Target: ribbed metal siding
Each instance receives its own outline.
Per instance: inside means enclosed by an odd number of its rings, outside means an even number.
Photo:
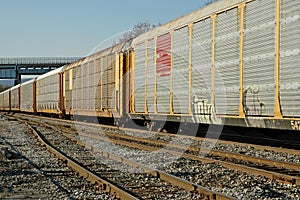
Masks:
[[[83,104],[82,106],[83,110],[88,110],[89,108],[89,86],[88,88],[89,83],[88,70],[89,70],[88,65],[88,63],[84,63],[86,64],[83,64],[82,75],[81,77],[83,86],[83,91],[82,89],[83,95],[82,94],[83,100]]]
[[[216,35],[216,49],[215,56],[216,54],[215,65],[215,100],[216,110],[218,114],[224,114],[237,115],[239,107],[239,87],[240,77],[239,62],[240,58],[239,54],[240,40],[240,26],[238,17],[237,9],[233,9],[222,13],[217,16]]]
[[[109,62],[108,79],[108,92],[107,96],[108,102],[108,109],[114,109],[116,108],[115,101],[115,87],[116,67],[116,56],[115,54],[111,54],[109,57]]]
[[[71,107],[71,97],[70,82],[70,69],[64,71],[65,77],[64,81],[65,83],[65,89],[64,87],[65,93],[65,107],[66,109],[70,109]]]
[[[299,67],[300,60],[300,1],[296,0],[282,0],[281,3],[281,51],[280,82],[281,108],[284,116],[288,116],[290,117],[295,116],[300,117],[300,65]]]
[[[189,49],[189,31],[188,27],[185,27],[175,31],[173,37],[172,47],[173,55],[172,53],[173,64],[172,68],[173,100],[173,109],[174,113],[179,113],[184,114],[188,113],[189,103],[189,57],[190,53]]]
[[[80,65],[78,66],[77,67],[73,69],[73,84],[74,84],[72,92],[72,107],[74,111],[75,109],[75,111],[79,109],[80,101],[80,96],[79,98],[80,92],[80,83],[79,79],[80,73]]]
[[[48,77],[42,78],[44,79],[39,80],[40,84],[40,91],[38,95],[37,96],[37,107],[41,110],[50,110],[54,111],[59,110],[58,104],[59,100],[59,75],[57,74],[55,74]]]
[[[0,94],[0,110],[3,110],[3,94]]]
[[[90,111],[94,111],[95,109],[95,98],[94,96],[96,88],[94,84],[94,61],[90,61],[92,62],[89,62],[88,67],[89,71],[88,69],[88,83],[89,93],[88,98],[89,96],[88,103],[88,108]]]
[[[73,101],[75,106],[75,110],[82,110],[83,108],[83,96],[82,91],[83,93],[82,76],[82,65],[80,65],[76,70],[76,74],[75,89],[74,87],[75,93],[75,97],[73,94]]]
[[[3,103],[4,99],[2,98],[4,98],[3,94],[4,93],[0,94],[0,110],[1,110],[5,109],[3,107],[3,105],[4,101]]]
[[[193,98],[196,98],[200,100],[206,101],[207,103],[211,103],[212,73],[211,68],[212,70],[212,30],[211,19],[209,18],[198,22],[194,24],[193,28],[193,32],[192,61],[193,66],[192,69],[192,82]]]
[[[51,104],[51,109],[59,110],[59,75],[57,74],[50,78],[50,82],[51,86],[50,87],[50,92],[49,96],[51,96],[52,106]]]
[[[166,34],[161,36],[160,35],[157,39],[156,48],[156,68],[157,90],[157,109],[158,113],[170,113],[170,78],[171,56],[171,36],[170,34]]]
[[[18,88],[14,88],[16,89],[11,90],[11,109],[14,110],[18,110],[19,108],[19,93]]]
[[[273,115],[274,111],[275,91],[275,21],[276,7],[275,0],[257,0],[246,4],[245,28],[244,63],[244,79],[245,105],[246,115]]]
[[[78,99],[77,103],[78,101],[77,109],[79,110],[83,110],[84,108],[84,96],[83,91],[84,93],[83,77],[84,69],[83,70],[83,66],[82,64],[78,70],[78,80],[77,78],[78,82]]]
[[[20,90],[21,96],[21,101],[20,108],[21,106],[21,111],[33,111],[33,84],[34,84],[33,82],[25,85],[23,85],[21,87],[21,92]]]
[[[147,100],[148,112],[153,113],[154,111],[155,104],[154,101],[154,97],[155,79],[155,40],[153,39],[148,42],[147,52],[148,56],[148,65],[147,80],[148,78],[147,87]]]
[[[92,104],[92,109],[94,110],[99,109],[100,96],[99,93],[99,85],[98,85],[100,80],[101,74],[101,72],[100,59],[96,59],[94,62],[93,67],[93,75],[92,73],[93,78],[93,82],[92,99],[93,97]]]
[[[107,70],[108,66],[108,62],[107,57],[103,57],[103,59],[101,69],[102,73],[100,74],[102,75],[101,78],[102,78],[101,83],[101,100],[102,106],[100,107],[105,108],[109,107],[108,106],[107,91],[108,74],[107,76],[108,72],[107,74],[108,68]]]
[[[95,96],[95,106],[96,110],[100,110],[101,108],[101,97],[102,99],[101,93],[101,89],[102,73],[101,68],[102,70],[102,60],[104,59],[100,58],[96,60],[95,65],[95,71],[96,69],[95,74],[96,78],[94,80],[97,87]]]
[[[115,89],[115,54],[111,54],[103,57],[103,62],[101,68],[101,79],[102,77],[101,84],[101,97],[102,109],[108,109],[110,110],[115,108],[115,97],[114,93]]]
[[[75,98],[73,95],[73,99],[76,101],[75,105],[77,110],[81,110],[83,108],[81,107],[83,103],[82,100],[82,77],[81,79],[82,75],[82,65],[80,65],[76,70],[76,80],[75,85],[76,91],[75,95],[76,94]]]
[[[10,109],[9,100],[10,102],[9,95],[9,91],[5,91],[7,92],[4,92],[3,96],[4,94],[4,100],[3,107],[4,105],[4,110],[9,110]]]
[[[70,103],[68,107],[69,109],[70,107],[73,111],[76,107],[75,105],[75,101],[74,97],[76,96],[77,91],[76,87],[76,83],[77,67],[79,66],[77,66],[72,69],[73,77],[72,87],[72,91],[70,91],[69,100],[67,98],[67,102],[70,101]]]
[[[134,87],[135,105],[135,111],[141,113],[145,112],[145,95],[146,95],[145,91],[146,71],[146,47],[145,42],[141,44],[137,45],[135,49],[135,54],[134,63],[135,61],[134,70]]]
[[[79,82],[79,105],[78,109],[80,110],[84,110],[85,107],[84,102],[85,104],[84,100],[85,102],[84,97],[84,83],[83,79],[84,75],[84,69],[83,67],[85,66],[81,65],[79,71],[78,84]]]

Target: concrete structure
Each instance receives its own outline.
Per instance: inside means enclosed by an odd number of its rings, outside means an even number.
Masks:
[[[57,68],[67,64],[69,64],[79,59],[79,57],[21,57],[19,58],[0,58],[0,79],[13,79],[15,80],[15,84],[17,84],[21,82],[21,75],[40,75]]]

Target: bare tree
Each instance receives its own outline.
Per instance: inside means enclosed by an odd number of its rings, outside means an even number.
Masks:
[[[217,1],[218,0],[206,0],[203,7],[208,5]]]
[[[149,31],[155,27],[156,27],[156,25],[148,23],[149,22],[138,22],[131,30],[123,34],[123,35],[119,40],[118,42],[120,42],[128,40],[136,37],[144,33]]]

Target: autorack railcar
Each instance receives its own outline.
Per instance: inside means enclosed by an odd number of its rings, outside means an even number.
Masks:
[[[296,130],[300,130],[300,74],[295,71],[299,68],[300,54],[300,1],[272,0],[220,0],[183,17],[156,28],[129,41],[118,44],[59,69],[41,76],[36,81],[36,112],[45,113],[54,113],[60,115],[81,115],[114,118],[119,123],[125,123],[132,119],[148,123],[181,122],[197,124],[211,124]],[[10,91],[3,92],[3,110],[11,110]]]
[[[299,129],[300,105],[300,73],[295,73],[295,69],[299,68],[300,54],[300,1],[268,0],[235,0],[233,1],[218,1],[188,15],[156,28],[134,39],[132,45],[134,52],[131,77],[132,94],[130,114],[131,118],[151,121],[155,120],[180,121],[196,123],[234,125],[248,127],[274,128],[285,129]]]
[[[39,113],[44,113],[53,114],[61,116],[63,116],[64,112],[64,107],[63,103],[65,97],[63,91],[63,73],[64,67],[60,67],[60,68],[54,70],[40,76],[36,79],[36,112]]]
[[[65,104],[65,110],[67,115],[92,116],[110,118],[121,118],[120,107],[122,104],[121,94],[122,88],[122,84],[120,84],[120,77],[123,73],[123,55],[125,50],[128,46],[128,42],[122,42],[118,44],[94,54],[67,66],[64,70],[64,75],[65,86],[64,88],[66,96],[64,106]]]

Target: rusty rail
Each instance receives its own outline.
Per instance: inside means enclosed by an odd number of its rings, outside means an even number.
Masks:
[[[122,200],[138,200],[138,198],[137,198],[125,191],[109,182],[105,180],[104,180],[92,172],[76,162],[66,156],[47,142],[41,134],[36,131],[33,127],[26,123],[27,126],[37,138],[43,145],[46,148],[58,158],[64,161],[67,165],[68,166],[77,172],[82,176],[86,178],[90,181],[96,185],[99,190],[104,191],[112,195],[115,195],[117,199],[118,198]]]
[[[202,158],[190,154],[186,154],[164,149],[164,151],[174,155],[182,155],[183,157],[201,161],[201,162],[208,163],[216,162],[224,166],[232,169],[241,171],[256,175],[264,176],[276,180],[281,181],[285,181],[300,186],[300,178],[296,177],[268,171],[231,163],[223,161],[206,158]],[[288,163],[275,161],[259,158],[238,154],[231,153],[227,152],[222,152],[213,150],[208,153],[214,156],[220,156],[230,158],[241,159],[245,161],[256,162],[258,163],[276,167],[285,167],[283,168],[299,171],[299,165]],[[139,142],[151,143],[157,145],[166,146],[183,150],[195,151],[199,151],[200,149],[196,147],[189,147],[182,145],[175,144],[157,141],[130,136],[118,134],[109,133],[105,133],[106,136],[117,137],[124,139],[131,140],[139,140]],[[80,134],[83,136],[90,137],[95,139],[99,139],[104,141],[111,142],[129,147],[136,148],[143,150],[150,151],[155,151],[162,148],[145,146],[145,145],[134,144],[127,142],[116,140],[106,137],[97,136],[89,134]],[[270,147],[271,149],[276,150],[280,150],[277,152],[286,152],[290,151],[299,153],[298,151],[279,148],[274,147]],[[258,149],[270,149],[268,147],[257,145],[251,145]],[[92,124],[88,124],[89,126],[99,127],[99,125]],[[180,137],[185,138],[191,137],[187,136],[176,135]],[[229,144],[229,142],[225,141],[221,141],[221,143]],[[170,136],[170,135],[163,133],[158,133],[162,135]],[[119,128],[122,130],[132,130],[125,128]],[[84,122],[77,122],[81,124],[88,125]],[[203,140],[200,138],[192,138],[198,140]],[[107,128],[112,128],[109,126],[103,126]],[[206,151],[201,149],[201,153]],[[236,144],[241,145],[240,143]],[[113,128],[117,129],[116,127]],[[247,144],[242,144],[243,145]]]
[[[248,144],[230,141],[220,140],[205,138],[206,142],[212,142],[221,144],[236,145],[249,147],[249,146],[254,148],[258,150],[268,150],[277,152],[282,153],[286,153],[291,154],[300,155],[300,151],[299,150],[283,148],[267,146],[251,144]],[[125,128],[121,127],[117,127],[100,124],[95,124],[77,121],[76,120],[76,124],[80,124],[85,125],[96,127],[104,127],[106,128],[119,130],[126,131],[138,131],[135,129]],[[204,138],[194,137],[195,136],[182,135],[178,135],[177,133],[176,137],[181,138],[187,138],[199,141],[203,141],[205,139]],[[71,123],[75,123],[69,120],[57,119],[53,119],[52,117],[52,121]],[[154,134],[158,134],[164,136],[172,136],[171,134],[167,133],[163,133],[153,132]],[[30,115],[31,118],[42,118],[49,119],[46,117],[42,117],[40,116],[38,117]],[[144,130],[137,130],[140,132],[151,133],[151,132]],[[23,116],[27,117],[29,115],[23,114],[18,114],[19,116]]]
[[[117,134],[105,132],[104,134],[111,137],[116,137],[124,139],[143,143],[147,143],[153,145],[153,144],[159,146],[169,147],[186,151],[196,152],[200,153],[209,154],[213,156],[218,156],[222,157],[238,159],[244,161],[251,162],[268,165],[269,166],[281,168],[298,171],[300,172],[300,166],[297,164],[272,160],[261,158],[240,154],[215,150],[211,150],[201,149],[197,147],[189,146],[178,144],[164,142],[147,139],[132,136]]]
[[[82,133],[80,135],[82,136],[113,143],[120,145],[138,149],[148,151],[155,151],[159,150],[177,156],[182,156],[182,157],[190,159],[199,161],[205,163],[217,163],[227,168],[244,172],[255,175],[262,176],[266,177],[270,179],[275,180],[282,182],[286,182],[300,186],[300,178],[296,177],[269,171],[255,168],[237,164],[234,164],[229,162],[207,158],[202,157],[175,151],[166,149],[162,149],[158,147],[149,146],[145,145],[132,143],[133,142],[122,141],[103,136],[98,135],[94,135]],[[145,140],[147,139],[143,139],[141,140]]]
[[[191,192],[197,192],[203,199],[214,200],[233,200],[237,199],[223,194],[212,191],[206,188],[177,177],[166,173],[156,169],[153,169],[141,164],[118,156],[101,150],[85,144],[68,134],[61,132],[61,134],[73,142],[75,142],[79,145],[83,146],[88,149],[96,153],[99,153],[108,158],[128,165],[134,167],[138,167],[144,170],[145,173],[158,177],[163,180]],[[130,194],[109,182],[100,178],[100,177],[95,174],[81,165],[64,155],[63,153],[56,149],[44,139],[43,135],[39,133],[31,126],[26,122],[25,123],[26,125],[43,145],[52,153],[58,158],[62,160],[67,163],[67,165],[96,185],[101,191],[105,191],[113,195],[122,200],[133,199],[133,200],[138,199]],[[60,131],[56,127],[50,126],[54,131]]]
[[[159,170],[150,168],[144,165],[134,161],[120,157],[111,153],[103,151],[90,145],[85,144],[79,140],[69,134],[67,134],[63,132],[61,132],[61,134],[73,142],[74,142],[96,153],[99,153],[104,156],[111,159],[121,163],[123,163],[133,167],[138,167],[144,170],[145,173],[152,175],[172,184],[180,187],[186,190],[187,191],[194,192],[198,192],[200,195],[209,200],[226,200],[235,199],[235,198],[224,195],[223,194],[214,192],[206,188],[177,177],[166,173]],[[101,138],[105,141],[110,141],[110,139],[108,138]],[[120,141],[120,142],[125,145],[129,143],[124,143]],[[51,128],[55,129],[57,128],[53,127]],[[97,139],[99,138],[94,138]]]

